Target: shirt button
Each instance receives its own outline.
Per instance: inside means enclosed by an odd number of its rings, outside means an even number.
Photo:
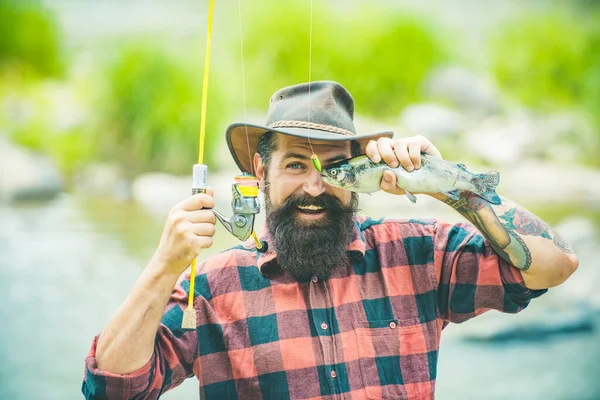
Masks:
[[[331,372],[331,376],[334,380],[337,376],[337,374],[335,370],[332,370]]]
[[[391,329],[395,329],[397,326],[396,322],[392,321],[389,325]]]
[[[312,281],[313,283],[317,283],[318,282],[318,278],[317,276],[313,276]]]
[[[323,330],[327,330],[328,326],[326,322],[322,322],[321,327]]]

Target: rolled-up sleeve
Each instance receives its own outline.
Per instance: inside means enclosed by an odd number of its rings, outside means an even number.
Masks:
[[[152,357],[143,367],[126,375],[122,375],[99,370],[96,361],[96,348],[99,335],[94,338],[90,351],[85,360],[85,372],[82,391],[86,399],[128,399],[158,399],[161,394],[179,385],[187,378],[193,375],[193,369],[194,361],[197,357],[197,335],[196,330],[181,330],[181,323],[188,291],[178,284],[174,290],[158,329]],[[189,288],[189,279],[186,286]]]
[[[467,223],[449,224],[438,220],[435,225],[434,240],[434,261],[438,286],[437,296],[438,308],[444,320],[451,322],[460,323],[492,309],[508,313],[516,313],[524,309],[532,299],[541,295],[548,290],[531,290],[525,287],[520,270],[507,262],[498,255],[488,242],[475,227]]]

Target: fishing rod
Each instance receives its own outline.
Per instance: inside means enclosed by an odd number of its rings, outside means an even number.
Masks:
[[[234,177],[232,185],[232,199],[231,203],[232,215],[228,218],[216,209],[212,209],[215,216],[219,221],[230,233],[241,241],[246,241],[251,235],[254,240],[257,251],[263,253],[268,250],[267,242],[259,240],[254,229],[255,216],[260,212],[260,203],[258,198],[259,184],[256,175],[245,173]],[[208,83],[212,34],[213,6],[214,0],[209,0],[206,48],[203,84],[198,163],[193,166],[192,176],[192,195],[206,193],[208,173],[208,167],[203,162],[206,116],[208,93]],[[196,313],[193,305],[196,270],[197,262],[195,257],[191,263],[190,284],[187,307],[184,312],[182,322],[182,329],[196,329]],[[242,58],[242,73],[244,105],[244,111],[246,114],[245,85],[243,53],[241,6],[241,0],[238,1],[240,28],[240,38]],[[312,51],[312,20],[313,8],[310,0],[309,80],[309,86],[311,79]],[[315,153],[311,143],[309,130],[308,141],[312,152],[311,159],[314,166],[321,173],[321,164],[318,157]],[[309,103],[308,118],[310,123],[310,101]],[[249,144],[248,134],[246,125],[246,139]],[[249,163],[252,169],[252,162]]]
[[[256,176],[244,173],[235,177],[232,186],[232,198],[231,207],[233,212],[232,216],[228,218],[223,214],[215,209],[211,209],[216,217],[230,233],[243,242],[252,236],[255,242],[256,247],[259,252],[267,252],[267,243],[259,240],[254,229],[255,216],[260,212],[260,204],[258,198],[258,191],[259,185]],[[214,0],[210,0],[209,4],[204,75],[203,84],[198,163],[193,166],[192,177],[192,195],[206,193],[208,173],[208,166],[203,163],[208,91],[208,84],[212,35],[213,7]],[[182,329],[196,329],[196,314],[193,305],[197,262],[196,257],[192,261],[190,275],[190,284],[187,307],[184,312],[182,322]]]

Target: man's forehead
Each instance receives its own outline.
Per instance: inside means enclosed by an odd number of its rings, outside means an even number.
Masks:
[[[350,149],[350,141],[332,141],[311,139],[298,137],[285,135],[279,135],[278,140],[278,149],[284,151],[291,149],[304,150],[312,153],[312,148],[316,152],[330,152],[335,151],[342,152]]]

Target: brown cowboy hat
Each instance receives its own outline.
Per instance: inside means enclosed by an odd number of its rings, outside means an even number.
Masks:
[[[340,84],[332,81],[316,81],[283,88],[276,92],[271,98],[267,117],[266,126],[242,123],[231,124],[226,131],[226,140],[231,153],[238,167],[244,172],[251,173],[253,156],[257,152],[258,144],[262,135],[270,131],[282,134],[319,140],[347,141],[354,140],[358,142],[363,153],[368,140],[394,136],[392,131],[362,135],[357,135],[353,121],[354,109],[354,100],[348,91]]]

